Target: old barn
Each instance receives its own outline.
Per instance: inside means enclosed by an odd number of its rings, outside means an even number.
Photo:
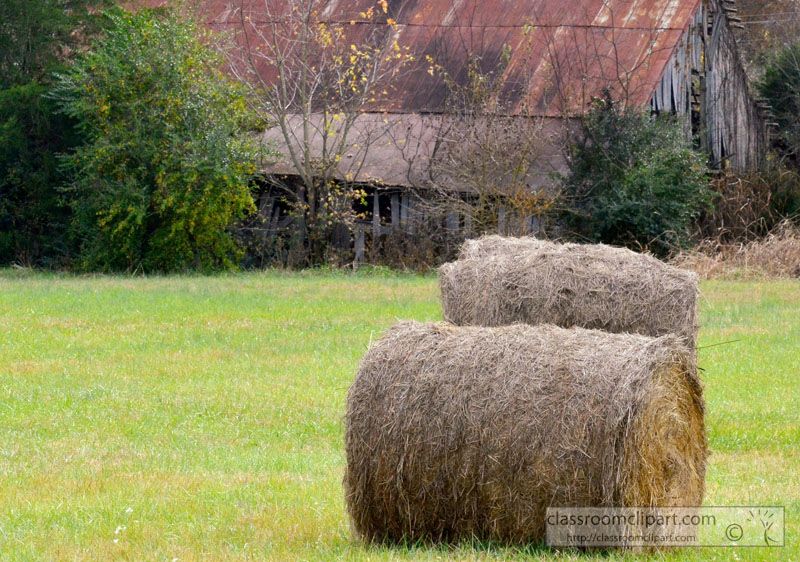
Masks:
[[[441,131],[452,125],[448,95],[453,83],[467,83],[475,60],[483,73],[501,72],[502,112],[521,120],[536,120],[552,142],[541,147],[541,167],[528,172],[530,189],[540,189],[554,172],[565,169],[560,133],[585,110],[590,100],[608,90],[620,101],[680,116],[687,136],[708,153],[711,166],[720,169],[748,170],[759,165],[765,153],[768,140],[766,112],[750,91],[737,48],[734,28],[740,25],[734,0],[584,0],[576,3],[559,0],[389,0],[384,20],[363,20],[363,11],[376,2],[365,0],[330,0],[320,15],[321,21],[345,26],[348,41],[357,42],[381,25],[398,45],[414,54],[417,65],[395,78],[384,96],[367,105],[356,121],[339,172],[340,179],[369,185],[373,234],[407,225],[418,215],[404,189],[423,187],[430,176],[428,168],[442,142]],[[205,5],[210,24],[218,28],[267,25],[285,2],[257,0],[215,1]],[[266,173],[290,175],[295,172],[286,158],[267,166]],[[264,135],[285,152],[285,136],[277,127]],[[431,67],[430,60],[451,79],[450,87]],[[275,81],[274,69],[263,67],[265,82]],[[278,10],[265,19],[262,7],[268,3]],[[302,118],[288,124],[298,130],[304,126]],[[451,217],[450,226],[458,229],[459,217]],[[318,149],[324,140],[318,136],[311,141]],[[266,211],[277,221],[277,207]],[[356,237],[356,248],[364,243]]]

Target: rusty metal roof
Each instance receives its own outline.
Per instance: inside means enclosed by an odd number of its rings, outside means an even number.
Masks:
[[[658,85],[666,65],[702,0],[388,0],[388,16],[397,22],[396,39],[401,46],[410,46],[420,61],[428,54],[460,84],[467,79],[471,56],[477,56],[484,71],[501,68],[504,46],[511,47],[511,59],[503,69],[503,94],[512,112],[554,117],[581,110],[589,100],[609,87],[616,96],[635,104],[647,104]],[[370,110],[397,113],[439,113],[443,111],[447,88],[439,76],[429,74],[427,63],[406,71],[392,86],[390,95]],[[374,0],[330,0],[323,14],[326,21],[346,23],[347,40],[355,43],[383,23],[363,21],[360,13],[375,4]],[[222,27],[235,27],[243,11],[256,26],[263,17],[264,0],[210,0],[203,7],[210,24]],[[287,3],[276,0],[269,3],[278,7]]]

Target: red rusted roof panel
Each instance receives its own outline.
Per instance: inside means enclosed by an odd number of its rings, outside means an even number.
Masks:
[[[515,112],[552,116],[578,111],[605,88],[635,104],[646,104],[656,89],[667,62],[702,0],[388,0],[388,15],[398,23],[397,39],[400,46],[410,46],[420,62],[416,68],[410,68],[391,84],[389,95],[370,110],[402,113],[437,112],[443,111],[447,90],[440,77],[428,74],[424,56],[429,54],[459,84],[467,79],[470,56],[479,55],[482,68],[487,71],[500,68],[504,45],[511,47],[513,56],[504,71],[505,86],[502,93],[513,105]],[[243,14],[256,26],[282,15],[290,3],[286,0],[209,0],[203,7],[207,21],[217,27],[235,28]],[[364,22],[360,13],[376,5],[375,0],[330,0],[322,3],[321,19],[331,22]],[[383,23],[373,22],[345,26],[346,40],[356,44]],[[263,68],[264,76],[270,78],[270,69]]]
[[[411,25],[474,27],[514,27],[529,24],[552,26],[598,26],[622,28],[684,28],[688,18],[699,6],[699,0],[583,0],[579,2],[560,0],[388,0],[389,15],[399,23]],[[210,21],[221,22],[226,20],[232,12],[241,9],[263,13],[267,5],[276,16],[284,12],[289,4],[289,0],[207,0],[202,7]],[[331,21],[349,21],[376,4],[373,0],[328,0],[322,10],[322,17]],[[147,5],[165,5],[165,0],[144,0]]]

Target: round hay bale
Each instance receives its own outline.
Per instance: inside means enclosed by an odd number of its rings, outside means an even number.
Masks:
[[[582,327],[618,333],[636,333],[652,336],[660,336],[672,333],[681,336],[690,348],[695,348],[698,330],[697,317],[698,276],[667,264],[654,257],[625,249],[601,245],[560,244],[536,239],[503,240],[499,237],[487,237],[463,248],[462,253],[470,257],[440,266],[439,273],[444,319],[459,325],[498,326],[521,322],[533,325],[549,323],[564,327]]]
[[[444,323],[400,322],[369,349],[349,391],[347,403],[345,494],[354,533],[368,542],[477,539],[522,542],[544,539],[546,507],[625,507],[694,506],[702,504],[706,455],[703,393],[691,352],[673,335],[660,338],[549,326],[459,327]]]

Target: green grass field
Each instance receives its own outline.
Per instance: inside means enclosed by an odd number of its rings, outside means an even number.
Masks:
[[[595,555],[487,546],[366,548],[351,540],[343,500],[343,417],[346,391],[367,344],[398,318],[440,319],[436,278],[387,273],[275,272],[214,277],[125,278],[121,277],[72,277],[5,270],[0,273],[0,560],[396,560],[595,559]],[[708,407],[707,423],[711,450],[706,503],[710,505],[761,504],[787,506],[786,549],[690,549],[657,555],[665,560],[799,560],[800,551],[800,281],[710,282],[703,285],[701,346],[739,340],[699,351]],[[616,553],[598,559],[618,560]]]

